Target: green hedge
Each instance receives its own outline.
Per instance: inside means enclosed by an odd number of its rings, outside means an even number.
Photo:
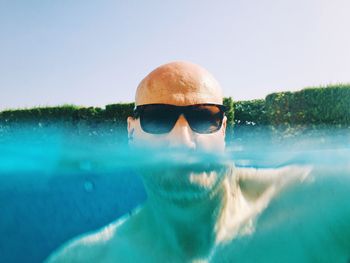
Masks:
[[[132,116],[133,113],[134,103],[121,103],[119,104],[114,104],[106,105],[103,115],[106,120],[110,120],[122,125],[126,125],[126,120],[128,116]]]
[[[272,125],[284,125],[288,126],[303,125],[315,126],[324,125],[336,125],[346,127],[350,125],[350,85],[335,85],[322,88],[309,88],[296,92],[285,92],[269,94],[266,98],[266,107],[268,116],[268,123]]]
[[[79,108],[75,106],[71,105],[62,105],[64,106],[50,107],[39,107],[28,109],[23,109],[9,110],[0,112],[0,122],[22,122],[43,121],[56,121],[60,120],[65,121],[71,121],[74,114]]]
[[[268,124],[265,106],[265,100],[261,99],[259,100],[243,101],[237,102],[235,103],[234,108],[235,116],[234,120],[235,124],[240,125],[264,125]]]
[[[345,84],[324,87],[314,88],[309,88],[296,92],[282,92],[269,94],[265,99],[233,102],[232,97],[224,98],[224,104],[227,108],[225,113],[227,117],[227,138],[229,140],[236,136],[241,136],[251,131],[255,132],[266,131],[267,126],[273,134],[277,129],[282,135],[288,133],[290,134],[299,132],[306,129],[316,129],[320,127],[330,126],[340,128],[350,128],[350,84]],[[127,117],[132,115],[134,103],[120,103],[107,105],[104,109],[95,107],[79,107],[72,105],[65,105],[57,107],[41,107],[29,109],[9,110],[0,112],[0,132],[8,130],[24,123],[39,124],[39,126],[52,125],[63,122],[65,127],[71,128],[75,130],[79,133],[95,134],[97,130],[99,134],[113,133],[122,131],[126,134],[126,121]]]

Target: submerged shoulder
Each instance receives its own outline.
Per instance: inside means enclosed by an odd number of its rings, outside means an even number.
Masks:
[[[265,168],[243,167],[234,167],[234,172],[238,180],[255,180],[267,182],[285,180],[290,180],[294,179],[299,180],[304,180],[310,173],[313,169],[313,167],[309,165],[289,165],[276,168]]]
[[[79,236],[68,242],[61,247],[52,254],[50,256],[44,263],[60,263],[93,262],[101,262],[108,253],[109,248],[112,241],[116,235],[117,229],[124,223],[125,219],[122,219],[112,223],[94,233],[90,233]]]
[[[310,174],[313,168],[310,166],[294,165],[285,166],[276,168],[250,168],[244,167],[234,168],[235,177],[235,181],[239,185],[241,190],[248,196],[255,198],[259,196],[269,189],[276,192],[287,186],[295,185],[304,181],[307,179],[311,179]]]

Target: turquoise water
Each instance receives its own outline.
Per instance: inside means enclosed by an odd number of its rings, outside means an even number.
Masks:
[[[350,220],[349,191],[350,187],[349,170],[345,167],[338,166],[335,170],[324,167],[313,174],[319,176],[310,184],[301,185],[282,194],[271,203],[265,212],[259,217],[254,234],[233,241],[229,244],[218,249],[215,260],[219,262],[350,262]]]
[[[258,139],[229,144],[226,155],[198,154],[191,159],[185,158],[181,154],[170,158],[165,154],[130,150],[119,138],[81,137],[73,137],[59,129],[47,129],[40,134],[28,131],[0,137],[0,207],[1,211],[0,224],[0,262],[41,262],[56,248],[64,242],[79,234],[100,228],[123,214],[130,213],[132,209],[146,200],[146,195],[142,181],[137,172],[139,168],[156,169],[160,166],[182,166],[186,168],[219,167],[222,163],[231,162],[240,167],[273,168],[290,164],[313,165],[312,180],[289,189],[278,196],[258,218],[254,232],[250,235],[239,238],[217,248],[212,258],[212,262],[350,262],[350,206],[348,202],[350,195],[350,142],[346,133],[329,139],[329,143],[320,144],[316,137],[312,140],[284,142],[280,144],[270,144]]]

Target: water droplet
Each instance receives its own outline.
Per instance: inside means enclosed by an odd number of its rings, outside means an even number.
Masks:
[[[94,189],[94,184],[90,181],[85,181],[84,184],[84,188],[86,192],[92,192]]]

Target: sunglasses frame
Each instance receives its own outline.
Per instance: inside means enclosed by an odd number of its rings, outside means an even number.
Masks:
[[[193,104],[191,105],[181,106],[170,104],[155,103],[153,104],[146,104],[135,106],[133,112],[133,118],[135,119],[140,118],[143,110],[145,108],[152,105],[155,106],[162,106],[160,105],[169,106],[176,108],[178,113],[179,113],[178,116],[177,121],[181,114],[183,114],[191,129],[195,132],[202,134],[208,134],[213,133],[217,131],[221,128],[227,107],[225,105],[209,103]],[[195,107],[199,107],[197,106],[214,106],[218,107],[220,111],[223,115],[222,119],[220,120],[220,124],[216,130],[211,132],[199,132],[195,130],[193,130],[189,122],[186,117],[186,113],[187,109]],[[169,132],[161,133],[152,133],[147,131],[143,129],[142,124],[141,126],[142,130],[147,133],[154,134],[164,134],[168,133],[175,127],[173,126],[169,131]]]

